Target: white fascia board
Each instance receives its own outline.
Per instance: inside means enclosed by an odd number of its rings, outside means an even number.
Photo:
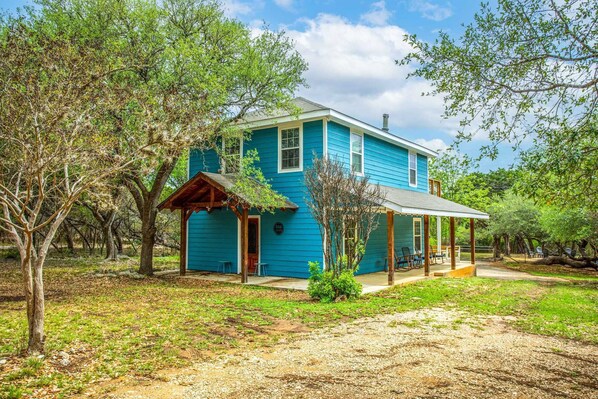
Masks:
[[[333,121],[339,122],[342,124],[347,124],[355,128],[363,130],[368,134],[394,144],[398,144],[410,150],[432,157],[437,157],[438,153],[423,146],[397,136],[351,117],[334,110],[330,110],[330,116]]]
[[[238,126],[245,129],[253,129],[270,127],[289,122],[306,121],[327,118],[338,123],[361,130],[368,134],[394,144],[397,144],[408,149],[430,157],[437,157],[438,153],[423,146],[418,144],[394,135],[332,109],[326,109],[322,110],[317,110],[303,113],[296,116],[283,116],[270,118],[251,122],[239,123]]]
[[[489,215],[485,214],[477,214],[461,212],[441,211],[432,210],[417,208],[409,208],[401,207],[402,211],[400,213],[410,214],[425,215],[435,216],[452,217],[464,218],[485,219],[489,219]]]

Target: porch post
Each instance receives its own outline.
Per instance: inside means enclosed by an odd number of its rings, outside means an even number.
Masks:
[[[475,266],[475,230],[474,219],[470,217],[470,248],[471,246],[470,263]]]
[[[186,254],[187,256],[187,225],[188,215],[187,217],[188,212],[186,208],[182,208],[180,218],[180,230],[181,234],[180,243],[180,276],[185,276],[186,272],[187,264]]]
[[[430,272],[430,226],[429,215],[424,215],[424,272],[425,276],[429,276]]]
[[[443,253],[442,252],[442,244],[441,242],[442,238],[442,232],[441,221],[443,219],[439,216],[437,216],[437,247],[436,252],[439,254]]]
[[[241,224],[241,269],[242,267],[241,276],[241,283],[248,283],[248,209],[244,207],[242,211]]]
[[[387,249],[388,281],[388,285],[394,285],[394,211],[387,210]]]
[[[455,248],[455,221],[454,217],[450,217],[450,250],[451,266],[451,270],[455,270],[456,269]]]

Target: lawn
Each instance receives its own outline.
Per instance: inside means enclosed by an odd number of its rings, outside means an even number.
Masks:
[[[133,267],[135,259],[115,263],[103,263],[95,259],[73,260],[51,260],[45,272],[47,299],[46,316],[47,354],[45,359],[19,357],[26,343],[26,325],[18,269],[15,262],[0,262],[0,359],[5,358],[7,362],[0,366],[0,398],[38,397],[65,397],[84,391],[87,386],[127,374],[150,376],[158,369],[181,366],[231,350],[243,350],[275,343],[283,337],[287,339],[296,331],[305,331],[361,317],[390,312],[399,312],[428,307],[442,307],[466,310],[472,314],[513,316],[513,326],[527,332],[559,336],[598,344],[598,281],[579,280],[562,283],[542,283],[527,281],[499,281],[479,278],[461,279],[436,279],[393,289],[355,301],[323,304],[310,301],[305,293],[164,277],[137,280],[126,277],[91,277],[88,272],[100,269],[121,270]],[[160,268],[176,268],[176,258],[164,258],[157,261]]]
[[[563,265],[541,265],[535,264],[535,259],[526,259],[520,256],[514,255],[511,259],[507,258],[505,264],[508,268],[529,273],[533,275],[552,277],[557,277],[572,280],[583,280],[598,281],[598,271],[589,268],[581,269],[576,269]]]

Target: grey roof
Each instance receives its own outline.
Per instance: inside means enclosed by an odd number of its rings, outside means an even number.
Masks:
[[[287,111],[282,109],[278,109],[270,112],[256,111],[248,112],[243,119],[243,122],[249,123],[261,120],[287,116],[291,114]],[[292,101],[295,106],[300,109],[300,113],[303,113],[321,110],[326,110],[330,108],[301,97],[295,97]]]
[[[488,214],[425,192],[420,192],[380,185],[382,189],[386,194],[386,199],[381,205],[398,213],[439,216],[447,216],[483,219],[489,219]]]

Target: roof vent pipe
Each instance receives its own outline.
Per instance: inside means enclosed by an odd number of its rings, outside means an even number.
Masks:
[[[389,131],[388,122],[389,118],[389,114],[385,113],[383,115],[383,125],[382,129],[383,131],[387,132]]]

